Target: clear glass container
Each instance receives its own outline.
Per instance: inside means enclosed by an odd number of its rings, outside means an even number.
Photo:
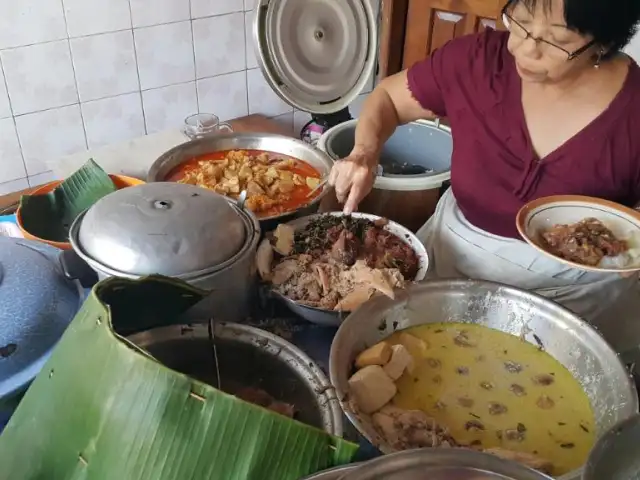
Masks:
[[[229,123],[220,121],[219,117],[213,114],[207,113],[199,113],[188,116],[184,121],[182,132],[192,140],[205,137],[218,135],[224,133],[233,133],[233,128]]]

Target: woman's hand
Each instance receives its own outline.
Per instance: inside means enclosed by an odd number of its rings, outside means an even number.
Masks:
[[[335,188],[336,195],[339,202],[344,205],[344,213],[349,214],[356,210],[358,205],[362,200],[371,190],[375,181],[378,163],[378,154],[355,147],[349,156],[339,161],[335,162],[329,176],[329,184]]]

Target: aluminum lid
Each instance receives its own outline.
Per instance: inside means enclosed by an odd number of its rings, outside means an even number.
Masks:
[[[144,275],[157,273],[169,276],[185,276],[195,272],[212,269],[233,258],[243,247],[249,234],[246,223],[232,201],[211,191],[194,186],[170,182],[161,182],[142,185],[119,190],[101,199],[77,220],[71,231],[71,241],[76,243],[82,253],[110,269],[132,275]]]
[[[552,478],[514,462],[503,460],[495,456],[470,450],[455,448],[427,448],[418,450],[413,450],[387,455],[368,462],[346,473],[340,480],[423,480],[427,478],[431,480],[552,480]]]
[[[348,106],[362,91],[373,74],[377,60],[377,22],[372,5],[373,0],[259,0],[256,4],[253,32],[256,58],[269,85],[283,100],[294,107],[311,113],[322,114],[334,113]]]

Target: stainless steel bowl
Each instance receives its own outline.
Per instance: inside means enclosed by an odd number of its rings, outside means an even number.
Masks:
[[[346,472],[339,480],[424,480],[552,480],[550,477],[514,462],[504,460],[492,455],[464,449],[450,448],[426,448],[401,452],[388,455],[372,460]]]
[[[350,464],[332,468],[317,473],[303,478],[302,480],[342,480],[348,472],[352,471],[360,465],[360,463],[353,463],[355,464]]]
[[[334,162],[329,155],[302,141],[293,138],[275,134],[259,133],[234,133],[232,134],[201,138],[178,145],[163,154],[152,164],[147,177],[147,182],[160,182],[165,181],[169,173],[179,165],[200,155],[220,151],[239,149],[254,150],[261,150],[290,156],[305,162],[318,170],[322,178],[327,177]],[[259,218],[262,230],[267,231],[288,220],[313,213],[318,210],[321,199],[331,190],[325,187],[322,192],[306,205],[294,211],[274,216]]]
[[[630,375],[616,354],[596,330],[577,316],[554,302],[532,293],[496,283],[472,280],[441,280],[423,282],[410,286],[403,296],[394,300],[384,297],[375,297],[351,314],[342,324],[333,341],[330,356],[330,377],[347,417],[365,437],[384,453],[391,453],[395,450],[379,436],[368,417],[357,412],[348,401],[348,381],[355,358],[359,352],[387,337],[395,331],[418,325],[442,322],[459,322],[479,324],[521,337],[537,346],[541,343],[544,349],[566,367],[581,384],[589,398],[596,417],[597,435],[601,434],[618,422],[638,413],[638,397]],[[580,478],[581,470],[559,477],[563,480],[575,480]]]
[[[341,312],[314,307],[304,305],[274,291],[275,295],[282,299],[290,310],[297,315],[313,323],[326,326],[339,326],[342,322],[349,312]],[[409,230],[397,223],[390,221],[385,228],[412,247],[417,254],[420,262],[419,270],[414,281],[420,281],[424,279],[428,271],[429,265],[429,258],[425,247],[415,235]],[[343,212],[332,212],[328,213],[311,215],[293,220],[287,223],[297,230],[305,227],[310,221],[323,215],[343,216]],[[365,213],[355,212],[351,214],[355,218],[361,218],[373,221],[381,219],[379,216]]]
[[[278,400],[296,405],[297,412],[296,419],[339,437],[343,434],[343,419],[335,393],[329,386],[329,381],[318,365],[294,345],[275,335],[251,326],[223,322],[215,324],[215,338],[221,389],[232,394],[242,387],[262,388]],[[153,357],[170,368],[212,385],[216,385],[216,369],[212,359],[208,325],[175,325],[150,330],[129,336],[130,341],[149,352]]]

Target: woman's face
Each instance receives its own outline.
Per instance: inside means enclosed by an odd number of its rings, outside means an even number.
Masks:
[[[564,18],[563,0],[552,0],[552,7],[549,11],[545,11],[542,1],[538,1],[535,10],[530,10],[522,3],[517,3],[514,7],[510,7],[507,13],[511,18],[510,35],[508,43],[508,49],[515,58],[518,71],[523,81],[539,83],[555,83],[578,74],[586,68],[592,68],[594,64],[593,60],[595,48],[591,48],[569,61],[569,54],[582,48],[589,43],[592,39],[567,28]]]

